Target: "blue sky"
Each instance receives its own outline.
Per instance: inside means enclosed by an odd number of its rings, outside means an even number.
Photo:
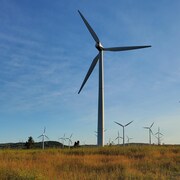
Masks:
[[[95,43],[85,26],[77,11],[79,8],[95,31],[105,47],[116,46],[145,45],[151,44],[152,48],[126,52],[104,52],[105,77],[105,130],[105,143],[117,137],[118,129],[122,134],[122,129],[113,122],[115,121],[125,124],[132,120],[135,120],[126,130],[126,134],[133,138],[131,142],[148,142],[148,133],[142,126],[150,126],[154,121],[153,132],[157,132],[158,125],[164,135],[162,143],[180,144],[180,102],[180,54],[179,50],[180,44],[180,0],[146,1],[140,0],[136,1],[132,0],[111,1],[107,0],[102,1],[64,0],[59,1],[41,0],[0,0],[0,7],[0,93],[0,142],[11,142],[26,141],[29,136],[33,137],[35,141],[39,141],[38,137],[43,131],[44,126],[46,126],[46,134],[52,140],[56,140],[66,134],[67,138],[73,132],[73,141],[80,140],[81,143],[92,144],[96,143],[94,132],[97,128],[98,67],[95,69],[80,95],[77,94],[86,73],[97,51],[94,47]],[[153,136],[153,143],[158,142]]]

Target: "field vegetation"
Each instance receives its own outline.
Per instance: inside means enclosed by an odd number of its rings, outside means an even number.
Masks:
[[[20,150],[16,150],[6,149],[0,150],[0,179],[5,180],[31,180],[35,179],[40,180],[60,180],[67,179],[83,180],[118,179],[155,179],[159,180],[176,179],[180,179],[180,146],[137,146],[134,145],[130,146],[116,146],[100,148],[86,148],[84,147],[68,149],[48,149],[42,150],[38,149]]]

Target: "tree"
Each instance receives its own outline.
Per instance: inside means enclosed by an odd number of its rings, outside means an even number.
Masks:
[[[78,141],[76,142],[75,140],[74,147],[79,147],[80,146],[80,142]]]
[[[27,149],[28,149],[32,148],[34,144],[34,141],[31,135],[28,139],[28,141],[26,141],[25,145]]]

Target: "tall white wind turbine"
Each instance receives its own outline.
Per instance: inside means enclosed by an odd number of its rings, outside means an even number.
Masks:
[[[143,128],[150,130],[149,131],[149,144],[151,144],[151,134],[153,134],[152,130],[151,129],[154,124],[154,122],[150,125],[152,126],[146,127]]]
[[[130,122],[125,125],[123,125],[115,121],[114,122],[119,125],[123,128],[123,145],[125,145],[125,127],[132,123],[133,121]]]
[[[88,71],[80,88],[78,94],[80,93],[85,84],[92,72],[98,61],[99,61],[99,83],[98,108],[98,126],[97,130],[98,134],[97,139],[97,145],[100,146],[104,146],[104,73],[103,56],[103,52],[106,51],[124,51],[150,47],[152,46],[134,46],[118,47],[114,47],[104,48],[101,43],[98,37],[94,31],[85,18],[80,11],[78,11],[87,28],[92,36],[96,43],[95,47],[96,47],[99,52],[96,56],[92,62]]]
[[[38,137],[38,138],[42,137],[42,149],[44,149],[44,142],[45,138],[50,139],[45,135],[46,127],[44,127],[44,129],[43,134]]]

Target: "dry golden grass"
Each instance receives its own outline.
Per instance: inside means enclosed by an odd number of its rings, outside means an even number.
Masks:
[[[30,179],[45,180],[67,179],[69,180],[73,179],[77,180],[106,179],[155,179],[159,180],[162,179],[180,179],[180,146],[128,146],[124,147],[115,147],[93,148],[60,149],[34,150],[0,150],[0,179],[15,180],[26,180]]]

